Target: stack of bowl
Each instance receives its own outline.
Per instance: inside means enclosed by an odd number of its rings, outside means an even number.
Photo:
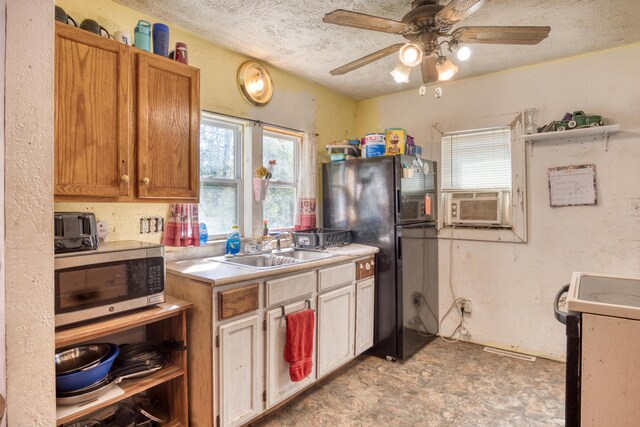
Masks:
[[[106,343],[88,344],[60,350],[55,354],[56,378],[56,390],[58,399],[67,399],[73,401],[73,397],[85,396],[103,389],[109,382],[109,373],[114,362],[119,353],[119,345]]]

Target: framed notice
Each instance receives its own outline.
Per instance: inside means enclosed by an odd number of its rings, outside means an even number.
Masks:
[[[548,171],[550,202],[550,207],[559,207],[589,205],[597,205],[596,178],[595,165],[591,164],[589,165],[584,165],[549,168]]]

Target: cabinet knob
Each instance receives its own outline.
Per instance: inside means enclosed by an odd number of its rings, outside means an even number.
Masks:
[[[129,181],[129,176],[127,175],[122,175],[120,180],[121,180],[122,183],[128,183]]]
[[[150,181],[150,180],[148,177],[144,177],[142,180],[143,184],[145,185],[149,185]]]
[[[371,266],[368,262],[365,266],[366,270],[371,270]]]

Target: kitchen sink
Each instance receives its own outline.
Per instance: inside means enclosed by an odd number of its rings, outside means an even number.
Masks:
[[[269,253],[246,255],[241,255],[234,257],[220,257],[212,258],[212,260],[223,263],[259,269],[271,269],[285,267],[293,264],[297,264],[334,257],[334,255],[327,253],[311,251],[291,249],[276,251]]]

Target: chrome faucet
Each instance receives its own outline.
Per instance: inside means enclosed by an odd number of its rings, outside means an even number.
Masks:
[[[281,250],[281,239],[282,237],[287,235],[291,235],[291,232],[283,232],[277,234],[269,239],[259,244],[259,247],[262,248],[266,247],[266,245],[270,243],[274,240],[276,240],[276,250]]]

